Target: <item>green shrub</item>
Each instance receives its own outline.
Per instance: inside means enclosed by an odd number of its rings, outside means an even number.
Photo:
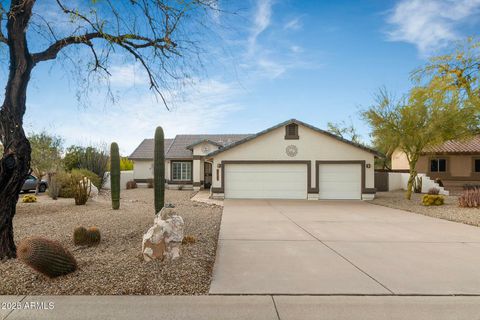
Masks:
[[[76,190],[73,180],[77,183],[82,180],[83,177],[87,177],[92,183],[92,184],[98,188],[101,183],[101,179],[94,173],[88,170],[84,169],[73,169],[70,173],[62,171],[55,173],[55,183],[59,185],[58,197],[65,198],[75,198],[75,190]]]
[[[441,195],[435,195],[427,194],[422,197],[422,204],[425,206],[439,206],[444,204],[444,197]]]

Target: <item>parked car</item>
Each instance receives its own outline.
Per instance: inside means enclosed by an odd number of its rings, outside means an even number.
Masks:
[[[23,186],[22,189],[23,192],[28,192],[36,189],[38,178],[32,175],[29,175],[25,181]],[[41,193],[45,192],[48,187],[48,185],[47,181],[43,180],[42,179],[39,183],[39,192]]]

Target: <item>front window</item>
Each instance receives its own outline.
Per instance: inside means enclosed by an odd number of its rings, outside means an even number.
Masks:
[[[430,171],[433,172],[446,172],[446,159],[431,159],[430,164]]]
[[[179,181],[191,181],[192,179],[192,163],[190,162],[172,162],[172,180]]]
[[[474,162],[474,169],[476,173],[480,173],[480,159],[475,159]]]

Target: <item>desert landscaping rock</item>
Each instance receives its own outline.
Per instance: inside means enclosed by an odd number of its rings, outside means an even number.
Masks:
[[[96,200],[91,200],[84,206],[75,206],[73,199],[52,200],[46,195],[40,195],[38,203],[32,204],[17,204],[18,211],[14,219],[15,239],[17,243],[22,239],[34,235],[43,236],[58,241],[73,253],[78,263],[79,270],[69,275],[52,280],[38,275],[15,259],[0,263],[0,295],[62,295],[199,295],[208,293],[215,256],[222,209],[216,206],[195,203],[195,208],[190,200],[193,193],[189,191],[166,190],[166,201],[175,205],[176,212],[183,217],[185,224],[185,233],[195,237],[197,242],[181,246],[182,256],[174,261],[158,261],[144,262],[140,251],[142,236],[151,226],[155,215],[153,203],[153,189],[140,188],[122,191],[120,210],[112,210],[109,195],[102,191]],[[82,225],[95,226],[102,231],[102,242],[96,247],[75,247],[72,240],[72,233],[74,228]]]
[[[463,223],[476,226],[480,226],[480,208],[464,208],[458,206],[458,196],[445,196],[445,201],[444,205],[438,206],[425,206],[421,204],[421,199],[423,194],[412,193],[412,200],[405,200],[405,191],[394,191],[392,192],[378,192],[374,200],[370,201],[370,203],[403,210],[437,218]]]

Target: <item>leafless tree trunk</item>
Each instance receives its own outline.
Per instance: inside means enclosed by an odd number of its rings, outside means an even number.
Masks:
[[[26,38],[26,29],[31,16],[34,0],[13,0],[11,4],[10,16],[7,23],[7,42],[10,54],[10,65],[8,81],[5,91],[5,99],[0,110],[0,139],[5,148],[3,156],[0,162],[0,259],[16,257],[16,249],[13,239],[13,228],[12,223],[21,188],[30,169],[30,159],[31,147],[23,129],[23,118],[26,108],[26,96],[27,88],[33,66],[33,61],[28,49]]]

